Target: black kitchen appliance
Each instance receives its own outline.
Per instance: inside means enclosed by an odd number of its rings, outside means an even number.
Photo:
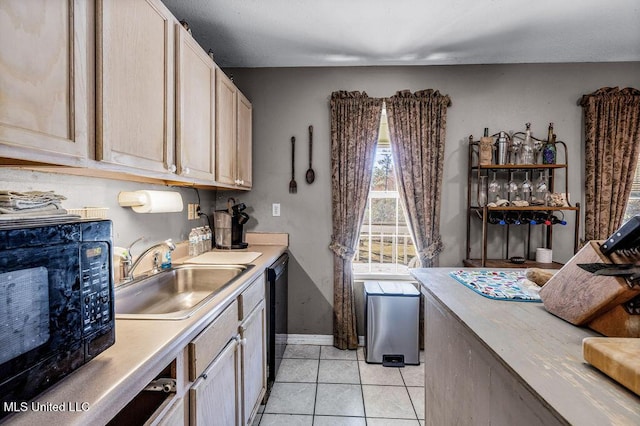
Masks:
[[[249,216],[244,211],[247,206],[243,203],[233,204],[229,203],[229,207],[224,210],[218,210],[214,211],[214,228],[216,248],[223,249],[243,249],[248,247],[248,243],[244,242],[244,233],[243,226],[249,220]]]
[[[115,339],[113,271],[112,224],[109,220],[87,220],[45,224],[17,225],[0,225],[0,390],[1,418],[13,412],[19,412],[24,403],[87,362],[113,344]]]
[[[268,314],[268,318],[266,326],[267,340],[267,392],[265,398],[265,402],[269,395],[286,348],[288,332],[288,265],[289,257],[286,252],[278,258],[267,270],[266,299]]]

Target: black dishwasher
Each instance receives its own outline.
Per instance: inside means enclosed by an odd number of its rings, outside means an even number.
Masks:
[[[267,373],[267,399],[273,384],[287,344],[288,327],[287,323],[288,319],[287,310],[288,300],[288,265],[289,255],[286,253],[281,256],[267,270],[266,298],[268,310],[268,320],[266,325],[267,333],[267,362],[268,366]]]

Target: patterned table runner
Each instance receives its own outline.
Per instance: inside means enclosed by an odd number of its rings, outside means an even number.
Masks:
[[[520,281],[526,280],[525,274],[524,270],[515,272],[509,271],[469,270],[450,271],[450,275],[459,282],[473,290],[479,294],[488,298],[500,300],[515,301],[541,302],[540,297],[532,292],[526,291],[518,285]]]

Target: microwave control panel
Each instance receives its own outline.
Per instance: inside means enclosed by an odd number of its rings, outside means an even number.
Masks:
[[[105,242],[85,242],[80,245],[81,255],[81,279],[82,291],[81,295],[82,301],[83,335],[88,335],[103,328],[103,326],[110,323],[112,314],[112,298],[110,281],[111,277],[109,253],[109,245]]]

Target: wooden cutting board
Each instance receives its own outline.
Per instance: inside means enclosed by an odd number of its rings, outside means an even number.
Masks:
[[[640,338],[619,338],[597,337],[588,337],[583,340],[583,356],[586,361],[610,377],[640,396]]]

